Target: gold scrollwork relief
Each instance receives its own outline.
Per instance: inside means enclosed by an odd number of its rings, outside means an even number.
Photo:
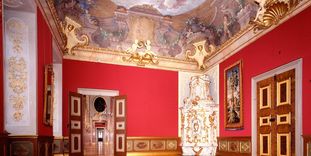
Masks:
[[[22,58],[21,58],[12,57],[8,59],[9,64],[8,77],[9,82],[9,86],[12,90],[14,94],[10,96],[10,102],[15,110],[15,112],[13,115],[15,121],[19,121],[22,119],[23,113],[19,111],[21,111],[24,108],[25,98],[22,94],[24,93],[27,88],[26,81],[27,80],[26,63],[24,59]]]
[[[122,58],[123,61],[128,62],[134,62],[139,66],[144,66],[147,64],[151,64],[155,65],[159,63],[159,62],[154,52],[151,51],[151,41],[149,40],[145,41],[147,42],[135,40],[131,47],[130,47],[126,50],[126,54],[129,54],[130,56],[128,58],[124,56]],[[145,48],[145,50],[141,52],[136,50],[143,49],[141,48]]]
[[[27,90],[27,63],[23,56],[22,52],[24,51],[23,46],[23,42],[25,39],[25,33],[27,33],[27,28],[23,21],[19,19],[15,18],[11,18],[6,22],[7,29],[8,41],[12,44],[8,44],[10,54],[7,60],[7,67],[8,73],[7,77],[8,81],[8,85],[11,92],[9,95],[9,102],[13,108],[15,112],[12,112],[12,116],[15,121],[21,121],[24,115],[23,110],[25,106],[26,97],[24,95]]]
[[[254,25],[254,32],[258,31],[259,30],[266,29],[274,25],[278,24],[281,19],[282,19],[296,7],[300,1],[298,0],[255,0],[255,1],[259,6],[259,10],[258,8],[257,14],[254,20],[249,22],[251,23],[250,24]]]
[[[60,25],[62,32],[66,37],[65,52],[71,55],[74,55],[75,53],[73,51],[74,48],[79,47],[87,46],[89,44],[89,40],[88,36],[84,34],[79,37],[76,33],[77,33],[76,31],[81,28],[81,25],[79,24],[75,21],[68,17],[65,17],[65,21],[63,24],[61,21]]]
[[[24,59],[22,58],[11,57],[8,61],[9,63],[9,69],[8,76],[10,89],[11,87],[14,93],[15,92],[16,94],[20,94],[24,92],[26,89],[27,72],[26,71],[26,63]]]

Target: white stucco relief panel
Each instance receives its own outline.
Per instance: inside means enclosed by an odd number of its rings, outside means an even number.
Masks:
[[[36,116],[37,112],[36,101],[37,86],[36,82],[37,76],[36,77],[37,62],[35,30],[36,30],[35,24],[36,24],[35,14],[31,13],[24,13],[5,10],[4,47],[4,89],[5,125],[5,129],[12,135],[35,135],[37,130],[37,121]]]

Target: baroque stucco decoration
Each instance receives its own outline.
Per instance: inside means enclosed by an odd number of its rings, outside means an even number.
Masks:
[[[207,67],[204,64],[204,59],[208,56],[215,51],[215,47],[211,45],[209,47],[209,51],[208,53],[205,49],[205,46],[206,40],[202,40],[204,41],[200,41],[192,44],[195,46],[195,51],[193,55],[190,55],[191,51],[189,50],[186,51],[186,56],[188,59],[192,59],[196,61],[198,65],[198,69],[203,70]]]
[[[70,18],[69,17],[65,17],[65,21],[64,23],[60,23],[61,28],[63,33],[66,37],[65,52],[67,52],[69,54],[74,55],[73,49],[77,47],[82,47],[88,45],[89,41],[89,40],[88,36],[84,34],[79,37],[77,34],[76,29],[77,31],[80,27],[81,29],[81,25],[76,22]]]
[[[301,0],[255,0],[255,1],[259,6],[255,19],[249,23],[254,25],[254,32],[258,31],[259,30],[266,29],[274,25],[278,24],[281,19],[282,19],[296,7],[300,1]]]
[[[184,105],[180,109],[182,114],[181,119],[182,124],[181,127],[181,133],[182,147],[183,155],[194,155],[215,156],[217,147],[218,123],[218,105],[216,105],[210,93],[210,85],[211,83],[207,75],[203,75],[201,76],[195,76],[191,77],[191,80],[189,85],[190,89],[190,96],[184,99]]]
[[[140,66],[144,66],[147,64],[151,64],[155,65],[159,63],[156,56],[154,52],[151,51],[151,41],[149,40],[145,41],[147,42],[135,40],[131,47],[126,50],[126,54],[130,54],[129,58],[127,58],[123,56],[122,59],[123,61],[128,62],[134,62],[138,65]],[[146,49],[143,51],[139,51],[137,50],[141,49],[144,48]]]
[[[20,20],[15,18],[11,18],[6,24],[7,28],[8,38],[8,44],[10,55],[8,55],[7,62],[8,73],[7,77],[9,89],[8,93],[9,101],[12,105],[13,109],[12,116],[14,121],[18,122],[22,120],[24,115],[24,109],[26,100],[27,90],[28,89],[27,84],[27,78],[28,80],[27,71],[27,63],[24,56],[25,51],[24,46],[25,32],[27,32],[27,28],[25,24]]]

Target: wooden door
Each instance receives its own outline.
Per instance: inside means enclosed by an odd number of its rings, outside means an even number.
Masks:
[[[69,140],[70,146],[69,155],[74,156],[82,156],[83,154],[83,131],[82,127],[83,115],[83,109],[82,109],[85,102],[86,97],[82,95],[77,93],[70,92],[69,95],[69,126],[70,124],[69,131]]]
[[[257,85],[257,150],[257,155],[264,156],[288,156],[295,155],[295,69],[282,73],[258,82]]]
[[[117,156],[126,156],[126,148],[127,150],[126,144],[127,146],[126,137],[126,126],[127,128],[126,121],[126,100],[127,102],[126,96],[118,96],[113,98],[112,98],[114,109],[115,110],[114,113],[115,132],[114,143],[115,147],[114,148],[114,155]]]

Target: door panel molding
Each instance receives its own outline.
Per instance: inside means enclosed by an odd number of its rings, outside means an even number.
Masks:
[[[299,59],[289,63],[257,76],[252,78],[252,109],[251,107],[252,115],[252,121],[257,121],[257,82],[266,79],[275,75],[278,74],[288,71],[292,69],[295,69],[295,119],[295,151],[296,155],[302,155],[303,153],[303,140],[301,136],[302,134],[302,63],[303,59]],[[252,156],[257,156],[257,151],[260,149],[257,149],[257,122],[252,122]]]
[[[291,102],[291,80],[289,77],[289,79],[279,82],[277,82],[277,106],[285,105],[289,104],[290,106]],[[285,101],[283,101],[283,100],[280,96],[281,93],[283,89],[281,88],[285,87],[286,97],[285,96]]]
[[[69,155],[76,156],[81,156],[84,154],[83,147],[83,133],[82,126],[81,126],[83,123],[83,112],[82,107],[84,102],[85,104],[85,97],[81,94],[80,94],[73,92],[69,92],[69,113],[70,111],[68,118],[69,116],[69,141],[70,147],[69,151]]]

